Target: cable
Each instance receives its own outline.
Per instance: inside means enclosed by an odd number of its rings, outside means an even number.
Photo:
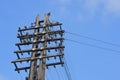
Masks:
[[[57,80],[67,80],[65,79],[64,78],[64,77],[62,73],[60,73],[61,69],[60,71],[60,67],[58,72],[58,69],[56,67],[55,70],[59,79]],[[54,59],[54,63],[57,62],[57,59]]]
[[[76,43],[83,45],[87,45],[88,46],[97,48],[105,50],[114,52],[118,53],[120,53],[120,51],[107,48],[105,48],[98,46],[90,44],[77,41],[76,40],[66,39],[66,40]],[[119,55],[120,55],[120,54],[119,54]]]
[[[68,77],[68,80],[72,80],[72,79],[69,69],[67,65],[67,61],[65,60],[65,56],[64,58],[64,63],[65,61],[64,66],[65,64],[64,68],[66,73]]]
[[[61,74],[62,80],[66,80],[64,74],[63,70],[60,70],[59,73]]]
[[[54,68],[58,77],[58,80],[61,80],[60,76],[56,68],[57,67]],[[55,64],[56,60],[55,58],[53,62],[54,62]]]
[[[55,69],[55,70],[57,74],[59,80],[61,80],[60,76],[56,68]]]
[[[119,44],[115,44],[110,42],[105,41],[93,38],[88,36],[82,35],[79,34],[66,31],[65,32],[70,34],[73,35],[84,38],[89,39],[95,41],[96,41],[106,44],[118,47],[120,47],[120,45]]]
[[[22,80],[25,78],[20,74],[19,73],[20,77],[21,79],[22,77]]]
[[[48,71],[50,78],[50,80],[54,80],[54,77],[51,72],[52,72],[51,68],[50,68],[46,71]]]
[[[67,77],[68,80],[70,80],[70,77],[66,68],[66,64],[64,67]]]

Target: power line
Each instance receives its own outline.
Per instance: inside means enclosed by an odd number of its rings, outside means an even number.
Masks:
[[[55,69],[57,77],[58,75],[58,80],[61,80],[61,78],[56,68]],[[56,60],[53,61],[56,62]]]
[[[65,77],[63,70],[59,70],[60,74],[61,74],[62,80],[66,80]]]
[[[64,63],[65,61],[64,68],[68,78],[68,80],[72,80],[72,78],[68,67],[67,62],[65,58],[64,56]]]
[[[47,71],[48,71],[47,75],[48,74],[50,78],[50,80],[54,80],[54,76],[52,75],[52,71],[50,67]]]
[[[59,80],[61,80],[61,78],[56,68],[55,69],[55,70],[57,74]]]
[[[80,37],[88,39],[99,42],[110,45],[118,47],[120,47],[120,45],[119,44],[115,44],[110,42],[105,41],[93,38],[88,36],[82,35],[79,34],[66,31],[65,30],[66,33]]]
[[[66,40],[76,43],[83,45],[84,45],[97,48],[105,50],[114,52],[118,53],[120,53],[120,51],[112,49],[102,47],[91,44],[80,42],[75,40],[67,39]],[[119,54],[119,55],[120,55],[120,54]]]

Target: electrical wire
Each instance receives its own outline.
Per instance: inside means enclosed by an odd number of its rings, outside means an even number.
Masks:
[[[23,78],[21,80],[25,79],[24,78],[19,72],[20,78]]]
[[[110,42],[105,41],[93,38],[88,36],[82,35],[79,34],[66,31],[65,30],[66,33],[76,36],[88,39],[99,42],[110,45],[118,47],[120,47],[120,45],[119,44],[115,44]]]
[[[114,52],[118,53],[120,53],[120,51],[118,50],[111,49],[98,46],[92,44],[84,43],[79,41],[68,39],[64,39],[75,43],[77,43],[83,45],[84,45],[97,48],[105,50]],[[120,55],[120,54],[119,54],[119,55]]]
[[[66,68],[66,65],[64,63],[64,68],[67,76],[67,80],[71,80],[70,79],[68,72]]]
[[[66,74],[68,78],[68,80],[72,80],[71,74],[68,67],[67,62],[64,56],[64,67]]]
[[[54,68],[58,77],[58,80],[61,80],[61,78],[56,68],[57,67]],[[56,58],[53,62],[55,63],[57,61]]]
[[[63,68],[66,68],[68,76],[70,74],[70,77],[71,79],[68,80],[72,80],[72,77],[71,73],[70,73],[71,71],[69,70],[72,70],[72,62],[69,55],[67,54],[68,55],[64,54],[64,56],[63,60],[65,63],[65,67]],[[68,63],[69,64],[69,68],[68,65]],[[66,58],[67,56],[67,60]],[[69,63],[69,62],[70,62],[71,63]]]
[[[55,70],[57,74],[59,80],[61,80],[60,76],[56,68],[55,69]]]
[[[57,68],[55,68],[55,70],[58,76],[59,80],[65,80],[62,74],[63,73],[60,73],[61,70],[59,68],[59,72]],[[55,58],[54,63],[58,61],[56,60]]]
[[[60,70],[59,73],[61,74],[62,80],[66,80],[64,74],[63,70]]]
[[[54,76],[51,74],[53,73],[50,67],[48,70],[48,71],[50,78],[50,80],[54,80]]]

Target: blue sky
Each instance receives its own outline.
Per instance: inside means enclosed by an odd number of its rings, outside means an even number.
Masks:
[[[120,32],[120,26],[119,28],[120,22],[120,0],[50,0],[18,0],[0,0],[0,11],[1,9],[0,16],[0,37],[1,35],[0,44],[0,51],[1,55],[0,60],[0,80],[23,80],[22,75],[24,74],[18,75],[14,70],[14,66],[10,63],[12,59],[13,60],[16,59],[16,55],[14,55],[13,51],[18,49],[16,48],[14,44],[19,41],[16,37],[17,33],[17,30],[19,26],[24,27],[22,26],[29,25],[35,21],[36,14],[40,14],[40,18],[43,19],[44,13],[51,12],[51,21],[59,21],[63,23],[63,28],[67,31],[87,36],[97,39],[116,44],[120,45],[120,40],[119,36]],[[73,80],[120,80],[120,53],[118,53],[93,47],[88,46],[71,42],[66,40],[65,43],[66,48],[65,49],[65,56],[67,60]],[[120,47],[116,47],[99,42],[76,36],[66,33],[64,38],[67,38],[94,45],[119,51]]]

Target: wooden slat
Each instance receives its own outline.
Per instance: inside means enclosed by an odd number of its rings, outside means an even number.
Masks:
[[[34,60],[41,59],[54,57],[63,56],[65,54],[62,53],[58,53],[60,54],[54,54],[50,55],[50,54],[46,56],[41,57],[39,56],[40,57],[30,58],[32,57],[23,58],[12,61],[12,63],[21,62]]]
[[[62,23],[57,22],[55,23],[51,23],[48,27],[48,25],[44,27],[43,26],[39,26],[37,27],[33,26],[21,29],[17,30],[20,32],[21,31],[32,30],[36,29],[49,27],[54,26],[62,25]]]
[[[53,47],[47,47],[42,49],[38,48],[34,50],[30,49],[26,50],[22,50],[14,51],[14,53],[22,53],[29,52],[40,51],[53,49],[65,48],[65,46],[57,46]]]
[[[42,26],[34,27],[36,26],[33,26],[29,27],[17,30],[20,32],[21,31],[32,30],[36,29],[43,28]]]
[[[41,40],[34,42],[32,41],[20,43],[16,43],[16,46],[23,45],[33,44],[38,43],[42,43],[46,41],[48,42],[49,41],[53,41],[64,40],[64,38],[56,38],[54,39],[48,39],[43,41]],[[20,49],[19,48],[19,50],[20,50]]]
[[[59,65],[63,65],[65,63],[63,62],[58,62],[54,63],[46,64],[46,67]],[[25,70],[30,69],[30,66],[26,67],[16,68],[15,71]],[[37,65],[37,68],[39,68],[39,65]]]
[[[55,31],[51,31],[44,33],[33,34],[23,35],[18,35],[17,38],[24,39],[29,38],[33,38],[35,36],[39,37],[46,34],[54,34],[52,33],[56,34],[60,34],[66,32],[63,30],[57,30]]]

